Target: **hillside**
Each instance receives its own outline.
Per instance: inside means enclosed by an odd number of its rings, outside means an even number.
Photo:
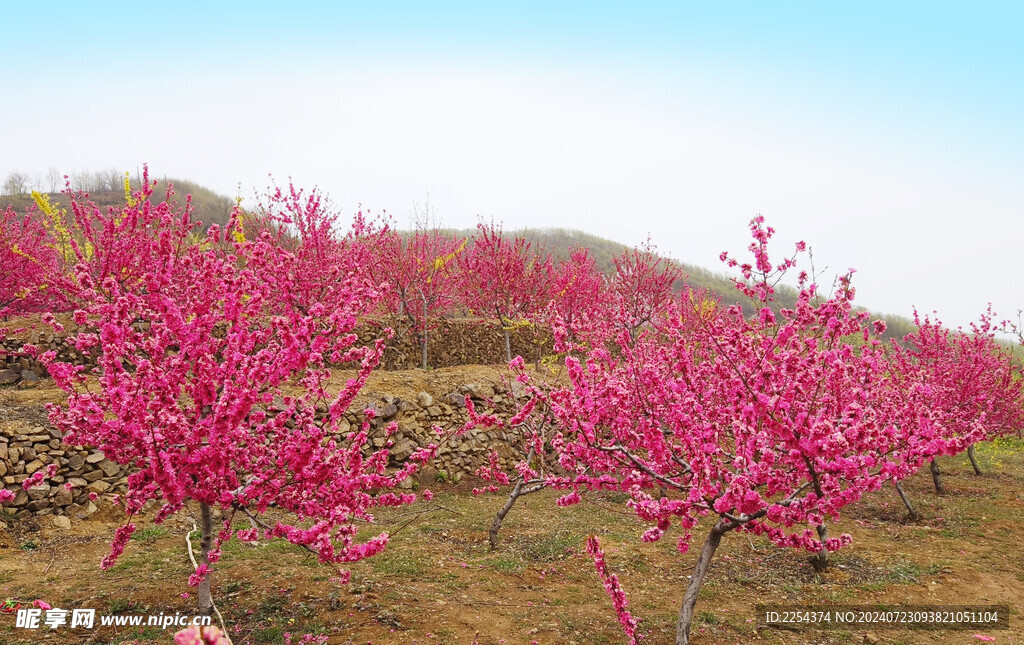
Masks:
[[[174,200],[184,204],[186,195],[191,195],[194,209],[193,218],[206,224],[224,224],[228,219],[236,200],[219,194],[192,181],[164,177],[159,179],[158,194],[162,199],[168,183],[172,183],[174,190]],[[110,207],[118,207],[124,204],[124,190],[119,184],[113,190],[109,181],[101,185],[99,190],[85,191],[89,199],[102,209]],[[25,192],[15,195],[8,194],[0,196],[0,209],[10,206],[16,211],[23,213],[35,207],[34,201],[29,192]],[[68,196],[62,192],[48,192],[50,202],[61,208],[67,209],[69,205]],[[138,184],[133,178],[132,184],[136,188]]]

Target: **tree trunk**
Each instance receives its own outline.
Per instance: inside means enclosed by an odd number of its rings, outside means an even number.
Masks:
[[[945,492],[942,483],[939,467],[935,459],[933,458],[930,463],[930,469],[935,489],[937,493],[941,494]]]
[[[503,330],[504,340],[506,352],[506,362],[511,362],[512,358],[511,354],[510,337],[509,329],[503,324]]]
[[[968,447],[968,456],[976,476],[982,476],[983,474],[977,462],[976,458],[975,449],[975,445],[973,444]]]
[[[504,519],[510,511],[521,494],[524,482],[521,478],[516,484],[510,494],[506,502],[497,513],[493,520],[488,533],[490,548],[493,549],[497,547],[497,536]]]
[[[199,562],[200,566],[209,564],[208,555],[212,547],[213,538],[212,509],[206,504],[200,503],[201,515],[201,556]],[[213,604],[210,581],[212,573],[207,573],[200,584],[198,597],[199,613],[203,615],[213,614]]]
[[[676,645],[689,645],[690,630],[695,606],[700,588],[705,578],[713,556],[726,530],[724,523],[720,519],[709,534],[702,547],[685,593],[676,628]]]
[[[492,522],[489,532],[489,543],[492,550],[497,547],[497,535],[502,525],[503,521],[514,505],[520,496],[534,492],[543,488],[545,486],[533,486],[528,489],[524,490],[525,480],[520,478],[513,488],[506,502],[498,512]],[[531,447],[526,459],[526,463],[530,464],[534,456],[534,451]]]
[[[913,521],[917,521],[920,517],[902,488],[901,482],[897,481],[894,484],[899,496],[903,502],[909,513],[909,518]]]
[[[428,308],[426,299],[423,300],[423,319],[422,342],[422,369],[426,370],[428,366],[428,329],[427,320]]]
[[[828,534],[827,525],[823,523],[817,527],[817,531],[819,539],[823,544],[820,550],[813,560],[813,566],[818,571],[822,571],[826,569],[828,564],[828,558],[829,554],[827,549],[825,548],[824,543],[828,538]]]

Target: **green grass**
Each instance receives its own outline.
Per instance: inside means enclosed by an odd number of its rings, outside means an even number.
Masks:
[[[710,611],[703,611],[698,613],[697,617],[697,621],[704,624],[712,625],[716,625],[720,622],[718,617],[714,613]]]
[[[386,575],[391,575],[417,577],[423,576],[427,572],[427,567],[422,558],[408,550],[388,549],[381,554],[371,559],[370,561],[375,572]]]
[[[906,560],[898,563],[889,570],[886,577],[887,581],[892,584],[913,584],[919,582],[922,571],[921,567],[917,564],[908,560]]]
[[[509,553],[503,553],[494,558],[490,562],[490,566],[497,571],[505,573],[520,573],[527,567],[526,563],[517,555]]]
[[[131,540],[136,541],[153,541],[168,536],[170,532],[168,529],[162,526],[154,525],[150,525],[134,532],[131,537]]]
[[[147,627],[128,630],[106,637],[94,642],[98,644],[111,645],[119,645],[122,643],[127,643],[132,644],[140,642],[154,641],[158,643],[165,642],[173,632],[155,627]]]
[[[124,612],[129,610],[136,611],[140,610],[141,606],[135,601],[125,598],[115,598],[107,602],[109,613],[115,614]]]

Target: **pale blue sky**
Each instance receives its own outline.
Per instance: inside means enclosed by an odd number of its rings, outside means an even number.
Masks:
[[[478,215],[503,220],[506,226],[570,226],[634,245],[650,235],[661,249],[680,259],[717,270],[720,250],[741,251],[749,217],[762,212],[787,243],[802,238],[814,247],[817,261],[838,270],[856,266],[861,305],[907,315],[914,304],[958,324],[974,318],[991,299],[1000,313],[1013,316],[1024,301],[1019,285],[1024,163],[1024,45],[1018,34],[1024,13],[1020,5],[969,3],[794,3],[604,3],[189,3],[142,6],[71,2],[4,4],[0,61],[0,178],[12,171],[134,169],[146,161],[157,175],[185,176],[232,195],[239,181],[246,197],[272,175],[328,191],[338,209],[350,214],[361,205],[405,219],[427,194],[447,226],[472,226]]]

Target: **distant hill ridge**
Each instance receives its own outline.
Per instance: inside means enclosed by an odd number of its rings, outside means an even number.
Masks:
[[[193,218],[207,225],[214,224],[222,225],[226,223],[236,203],[234,199],[217,193],[195,182],[185,180],[164,178],[155,178],[159,182],[154,196],[162,201],[168,184],[172,185],[175,192],[172,199],[183,205],[187,195],[191,195],[194,209]],[[102,209],[124,206],[125,200],[124,190],[119,186],[116,190],[104,189],[93,191],[86,191],[89,199]],[[10,204],[17,212],[25,212],[34,207],[35,203],[29,191],[18,195],[5,195],[0,198],[0,209]],[[69,197],[62,192],[45,193],[49,196],[51,203],[60,208],[69,208]],[[132,187],[137,187],[139,183],[132,179]]]

